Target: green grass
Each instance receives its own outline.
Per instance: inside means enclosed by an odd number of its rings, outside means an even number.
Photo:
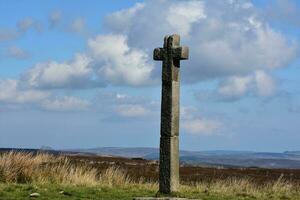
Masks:
[[[122,187],[100,187],[92,186],[94,187],[82,186],[59,185],[45,184],[41,185],[27,184],[0,184],[0,200],[25,200],[27,199],[54,200],[111,200],[115,199],[122,200],[131,200],[135,197],[152,197],[156,196],[156,189],[153,188],[147,189],[148,188],[141,185]],[[213,193],[209,191],[202,191],[192,190],[186,191],[183,189],[180,193],[174,194],[174,196],[181,197],[197,199],[210,200],[251,200],[260,199],[267,200],[271,199],[286,200],[290,199],[293,200],[299,200],[300,196],[296,194],[278,196],[272,193],[263,195],[264,196],[259,197],[240,192],[232,194]],[[36,192],[40,194],[40,196],[35,198],[31,197],[30,198],[30,194]],[[60,191],[65,191],[68,195],[61,194]]]
[[[101,199],[105,200],[114,199],[122,199],[120,200],[131,199],[137,196],[155,196],[155,191],[130,188],[123,188],[101,187],[95,187],[73,186],[47,185],[38,185],[16,184],[0,184],[0,200],[24,200],[28,199],[53,200],[80,200]],[[40,194],[40,197],[34,198],[30,197],[30,193],[31,194],[36,192]],[[70,195],[65,195],[60,193],[62,191],[66,192]]]
[[[111,200],[116,199],[125,200],[130,200],[134,197],[156,196],[158,186],[158,182],[147,182],[143,179],[135,181],[125,171],[114,166],[108,168],[102,171],[98,171],[97,168],[92,168],[89,164],[81,165],[74,164],[66,157],[57,157],[46,154],[40,154],[36,155],[23,153],[12,152],[0,155],[0,200],[24,200],[28,199],[61,200],[92,200],[103,199]],[[243,179],[231,178],[224,180],[207,181],[191,183],[184,183],[188,185],[181,185],[179,192],[173,195],[179,197],[194,199],[213,200],[300,200],[300,183],[286,181],[282,175],[278,180],[260,185],[253,182],[249,179]],[[34,198],[29,196],[33,193],[39,193],[40,197]],[[60,191],[65,191],[65,194],[61,194]]]

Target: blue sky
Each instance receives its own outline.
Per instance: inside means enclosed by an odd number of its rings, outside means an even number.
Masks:
[[[245,0],[211,1],[189,0],[183,1],[165,0],[127,1],[123,0],[103,1],[63,1],[0,1],[0,147],[15,147],[38,148],[45,145],[55,148],[87,148],[101,146],[144,147],[158,147],[159,142],[161,78],[161,63],[152,60],[152,52],[154,48],[162,46],[164,35],[176,33],[181,34],[181,43],[190,47],[190,59],[181,63],[181,110],[180,141],[181,149],[192,150],[238,150],[271,151],[300,150],[299,141],[300,94],[299,85],[300,61],[299,56],[300,22],[298,18],[300,3],[295,0],[251,1]]]

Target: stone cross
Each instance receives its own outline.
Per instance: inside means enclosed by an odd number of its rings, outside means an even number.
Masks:
[[[179,120],[180,76],[180,60],[184,60],[188,59],[189,53],[188,47],[180,47],[180,36],[175,34],[164,38],[164,44],[163,48],[157,48],[154,50],[153,59],[163,61],[162,68],[162,91],[161,114],[161,127],[160,148],[159,183],[159,191],[162,193],[169,194],[178,190],[179,184]]]

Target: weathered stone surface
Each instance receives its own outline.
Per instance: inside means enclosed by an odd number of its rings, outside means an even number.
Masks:
[[[179,107],[179,82],[177,81],[163,81],[162,84],[162,97],[161,108],[162,106],[161,113],[161,136],[169,137],[172,136],[178,136],[179,134],[179,116],[180,112]]]
[[[161,114],[161,124],[160,159],[160,173],[159,178],[160,192],[162,193],[169,194],[178,190],[179,182],[179,143],[178,138],[179,134],[180,96],[180,60],[184,60],[188,59],[189,53],[188,47],[180,47],[180,35],[172,35],[164,37],[164,43],[163,48],[155,48],[153,54],[153,59],[163,61],[162,72],[162,91]]]
[[[160,163],[159,168],[160,166],[159,175],[159,191],[163,193],[169,194],[170,193],[178,190],[179,186],[179,141],[178,136],[173,136],[171,137],[161,137],[160,140]]]
[[[181,60],[185,60],[188,59],[189,55],[189,48],[185,46],[181,47],[178,47],[174,48],[172,54],[173,52],[173,56],[176,60],[176,58]]]

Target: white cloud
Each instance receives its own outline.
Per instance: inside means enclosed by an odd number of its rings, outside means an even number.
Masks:
[[[97,73],[100,77],[104,79],[110,83],[120,85],[126,85],[137,86],[145,84],[149,84],[151,81],[150,76],[153,69],[153,65],[148,62],[148,57],[146,53],[141,50],[137,49],[130,48],[127,43],[126,37],[122,35],[100,35],[95,38],[88,41],[88,45],[93,58],[96,64],[97,69]]]
[[[124,99],[129,98],[129,96],[125,94],[123,94],[117,93],[116,96],[117,99]]]
[[[182,81],[192,83],[215,78],[228,79],[224,87],[219,87],[219,92],[225,96],[242,96],[249,90],[248,83],[253,77],[246,77],[258,71],[269,71],[286,66],[296,58],[297,45],[282,34],[271,27],[261,18],[259,13],[250,1],[191,1],[149,0],[144,3],[139,3],[130,8],[112,13],[105,18],[108,31],[112,34],[99,35],[87,41],[88,51],[85,56],[76,56],[73,61],[60,63],[54,61],[38,64],[23,75],[21,79],[28,83],[29,87],[38,88],[74,88],[93,87],[102,83],[121,86],[142,86],[158,83],[161,76],[161,67],[155,67],[152,58],[152,50],[157,44],[161,46],[163,35],[176,32],[182,35],[182,45],[190,45],[190,60],[184,63],[189,67],[182,70]],[[85,24],[83,17],[74,20],[72,26],[74,31],[83,31]],[[30,18],[24,18],[21,29],[28,29],[35,22]],[[264,92],[268,96],[272,91],[272,81],[269,80],[269,92],[261,88],[261,84],[256,85],[261,96]],[[58,23],[61,19],[61,12],[53,12],[49,20]],[[255,81],[267,81],[266,77],[261,77]]]
[[[220,84],[218,89],[218,93],[223,96],[228,98],[233,98],[244,96],[248,91],[251,86],[251,81],[252,83],[253,79],[251,76],[243,76],[241,77],[235,76],[231,77],[230,77],[225,81]]]
[[[6,79],[8,80],[0,80],[0,101],[6,103],[31,103],[38,102],[45,99],[50,95],[48,92],[30,89],[28,90],[24,90],[20,89],[18,84],[19,84],[18,80],[10,79]]]
[[[107,16],[105,21],[107,25],[113,29],[117,30],[119,32],[123,32],[127,30],[131,25],[131,23],[133,23],[134,18],[137,12],[143,9],[144,8],[144,4],[142,3],[138,3],[131,8],[118,11],[115,12]]]
[[[199,112],[197,108],[192,106],[181,106],[180,109],[180,118],[183,120],[190,120],[195,118],[195,114],[196,116],[198,112]]]
[[[106,25],[116,32],[123,33],[129,33],[129,34],[133,31],[139,32],[141,27],[139,26],[144,26],[146,34],[157,33],[156,30],[158,29],[157,24],[160,24],[160,29],[166,30],[182,34],[184,36],[188,36],[192,26],[192,24],[196,22],[202,18],[206,17],[204,10],[204,3],[200,1],[189,1],[183,2],[177,1],[173,3],[166,1],[146,1],[146,3],[138,3],[130,8],[115,12],[111,14],[106,17]],[[150,33],[147,32],[151,29]],[[160,22],[156,24],[155,23],[155,22]]]
[[[88,101],[80,99],[75,97],[69,96],[56,96],[55,97],[53,93],[42,91],[43,90],[28,89],[20,87],[20,83],[18,80],[10,79],[0,80],[0,104],[6,106],[10,109],[10,105],[17,105],[13,109],[19,108],[23,108],[24,105],[30,105],[32,109],[33,107],[38,108],[42,108],[43,110],[60,111],[82,111],[87,110],[90,105]]]
[[[177,4],[173,4],[168,8],[168,12],[166,20],[172,29],[169,29],[176,33],[181,33],[182,37],[185,37],[189,35],[192,25],[196,22],[203,18],[206,18],[206,15],[204,11],[204,3],[201,1],[190,1],[186,2],[178,2]]]
[[[216,134],[220,127],[221,127],[221,123],[217,121],[213,120],[203,119],[192,119],[194,120],[189,120],[183,121],[182,128],[188,132],[188,133],[200,135],[211,135]]]
[[[198,98],[203,99],[213,99],[219,101],[235,101],[250,95],[260,97],[269,97],[276,94],[276,82],[272,76],[264,71],[258,70],[253,73],[248,75],[242,76],[233,76],[226,78],[219,82],[218,86],[217,86],[216,90],[209,92],[201,92],[198,94]]]
[[[22,75],[22,81],[30,87],[35,88],[83,88],[87,86],[92,86],[90,85],[94,83],[91,79],[92,70],[89,65],[90,65],[91,60],[88,56],[81,54],[76,54],[74,59],[69,62],[58,63],[53,61],[46,63],[41,63],[30,69]]]
[[[211,117],[206,117],[204,113],[199,111],[196,107],[192,106],[181,106],[180,111],[181,126],[184,131],[189,134],[202,135],[213,135],[220,134],[223,129],[223,123],[221,119],[210,116]]]
[[[257,90],[258,95],[263,96],[269,96],[273,95],[276,89],[276,84],[272,77],[263,71],[256,71],[255,76],[255,78]]]
[[[132,96],[126,93],[122,93],[116,92],[118,93],[100,93],[94,101],[94,109],[101,113],[105,113],[105,119],[114,119],[124,120],[133,118],[136,120],[140,120],[158,118],[159,114],[160,103],[152,100],[146,97],[140,96]]]
[[[147,50],[148,58],[152,60],[152,48],[162,44],[162,40],[163,36],[176,32],[182,35],[182,44],[190,46],[190,60],[186,62],[188,69],[182,71],[182,81],[193,83],[207,79],[234,76],[239,76],[252,73],[258,70],[270,70],[287,66],[297,57],[298,49],[298,44],[281,33],[272,28],[267,22],[263,20],[259,12],[251,3],[251,1],[207,1],[147,0],[139,9],[135,6],[127,10],[122,10],[121,13],[131,13],[120,17],[120,11],[112,14],[107,17],[107,26],[112,32],[126,35],[128,39],[128,48],[141,48]],[[154,70],[154,77],[160,77],[161,70]],[[119,24],[126,22],[121,28],[114,25]]]
[[[138,105],[129,104],[125,105],[119,105],[116,107],[116,111],[118,114],[119,115],[123,117],[130,117],[128,118],[135,117],[144,117],[151,113],[150,112],[150,111],[146,109],[146,108],[141,105]]]
[[[207,21],[207,29],[197,36],[202,39],[196,39],[194,49],[191,56],[197,58],[197,60],[191,60],[192,67],[190,70],[186,70],[186,76],[190,76],[187,81],[197,81],[203,79],[207,79],[211,78],[246,74],[258,70],[274,69],[282,67],[287,67],[289,63],[295,59],[297,51],[297,46],[293,43],[290,44],[282,34],[273,30],[268,26],[259,26],[259,23],[254,23],[250,21],[247,25],[240,24],[236,22],[232,28],[229,22],[215,21]],[[280,49],[285,49],[284,56]]]
[[[56,111],[83,111],[87,109],[89,105],[89,102],[85,100],[80,99],[75,97],[69,96],[64,96],[62,97],[57,97],[52,99],[48,99],[42,102],[41,105],[42,108],[47,110]]]
[[[16,46],[10,46],[8,49],[8,53],[7,51],[8,56],[18,59],[26,59],[30,57],[30,53],[23,49]]]
[[[219,88],[217,90],[218,94],[222,96],[223,98],[228,99],[236,99],[241,98],[249,94],[250,93],[252,93],[259,96],[264,97],[270,96],[274,94],[276,89],[276,83],[274,79],[268,74],[263,71],[260,70],[256,71],[252,74],[245,76],[235,76],[227,78],[227,79],[219,84]]]

